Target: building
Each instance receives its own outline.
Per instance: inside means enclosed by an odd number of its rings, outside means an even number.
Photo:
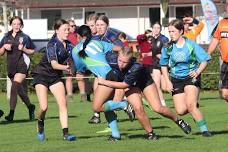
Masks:
[[[156,21],[160,21],[162,13],[160,13],[160,0],[48,0],[10,0],[14,5],[15,14],[20,16],[25,19],[47,19],[48,23],[47,23],[49,34],[51,31],[53,22],[56,18],[73,19],[75,20],[77,25],[84,24],[86,16],[92,13],[104,14],[108,16],[110,20],[110,26],[118,29],[125,32],[129,35],[134,38],[139,34],[144,32],[146,29],[150,28],[151,24]],[[165,16],[169,20],[176,18],[181,17],[186,10],[191,11],[194,16],[202,16],[202,10],[201,5],[199,0],[169,0],[168,10]],[[219,14],[223,12],[224,8],[224,0],[213,0],[217,6]]]

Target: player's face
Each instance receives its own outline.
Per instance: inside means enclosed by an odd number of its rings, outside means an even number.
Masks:
[[[21,23],[19,19],[15,19],[11,22],[13,23],[11,24],[13,32],[18,33],[16,32],[20,31],[21,27]]]
[[[97,20],[96,23],[97,34],[101,35],[105,34],[106,30],[107,30],[108,26],[103,20]]]
[[[168,31],[171,39],[173,41],[178,41],[178,40],[182,35],[183,31],[181,29],[181,31],[176,28],[175,27],[171,25],[171,26],[168,27]]]
[[[69,35],[69,28],[70,28],[69,24],[64,24],[60,26],[59,29],[56,30],[57,36],[59,40],[67,40],[67,36]]]
[[[95,20],[89,20],[91,21],[87,21],[87,24],[90,28],[93,35],[95,35],[97,33],[96,24]]]
[[[155,24],[152,29],[153,34],[155,35],[159,35],[161,31],[161,28],[159,24]]]
[[[127,56],[125,56],[121,54],[119,54],[118,59],[118,65],[120,69],[120,70],[124,70],[129,64],[130,62],[130,58]]]

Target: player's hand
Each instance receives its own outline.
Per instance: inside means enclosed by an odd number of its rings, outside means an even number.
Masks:
[[[196,71],[190,71],[189,74],[189,76],[193,78],[197,78],[198,77],[200,73],[199,73]]]
[[[3,46],[7,51],[11,51],[12,49],[12,44],[4,44]]]

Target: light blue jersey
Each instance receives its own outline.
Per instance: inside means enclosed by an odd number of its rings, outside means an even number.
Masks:
[[[179,79],[183,79],[189,76],[189,72],[192,71],[197,70],[200,63],[205,61],[209,61],[211,58],[205,51],[205,50],[193,41],[189,40],[190,39],[185,39],[185,42],[183,46],[181,47],[177,47],[175,43],[171,46],[167,48],[163,48],[160,60],[160,65],[163,66],[169,66],[170,68],[170,76]]]
[[[81,40],[74,48],[72,52],[72,56],[76,69],[82,69],[86,68],[88,69],[94,74],[98,77],[106,78],[106,76],[111,69],[111,68],[107,62],[105,56],[106,53],[111,50],[114,46],[113,44],[102,41],[92,40],[89,42],[85,49],[85,53],[88,55],[84,58],[82,58],[78,56],[79,50],[80,52],[83,48],[83,44],[85,41],[86,40]]]

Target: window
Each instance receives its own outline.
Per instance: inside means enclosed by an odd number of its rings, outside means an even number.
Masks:
[[[61,10],[41,10],[41,18],[44,19],[48,19],[48,30],[53,30],[54,23],[56,20],[61,18]]]
[[[150,23],[151,25],[155,23],[155,22],[159,22],[160,24],[160,8],[149,8],[149,13]],[[165,16],[165,18],[168,18],[169,14],[169,10],[167,10],[167,12]]]
[[[193,14],[193,10],[191,6],[189,7],[176,7],[176,18],[179,18],[180,19],[184,17],[184,15],[188,14],[190,16],[194,15]]]

